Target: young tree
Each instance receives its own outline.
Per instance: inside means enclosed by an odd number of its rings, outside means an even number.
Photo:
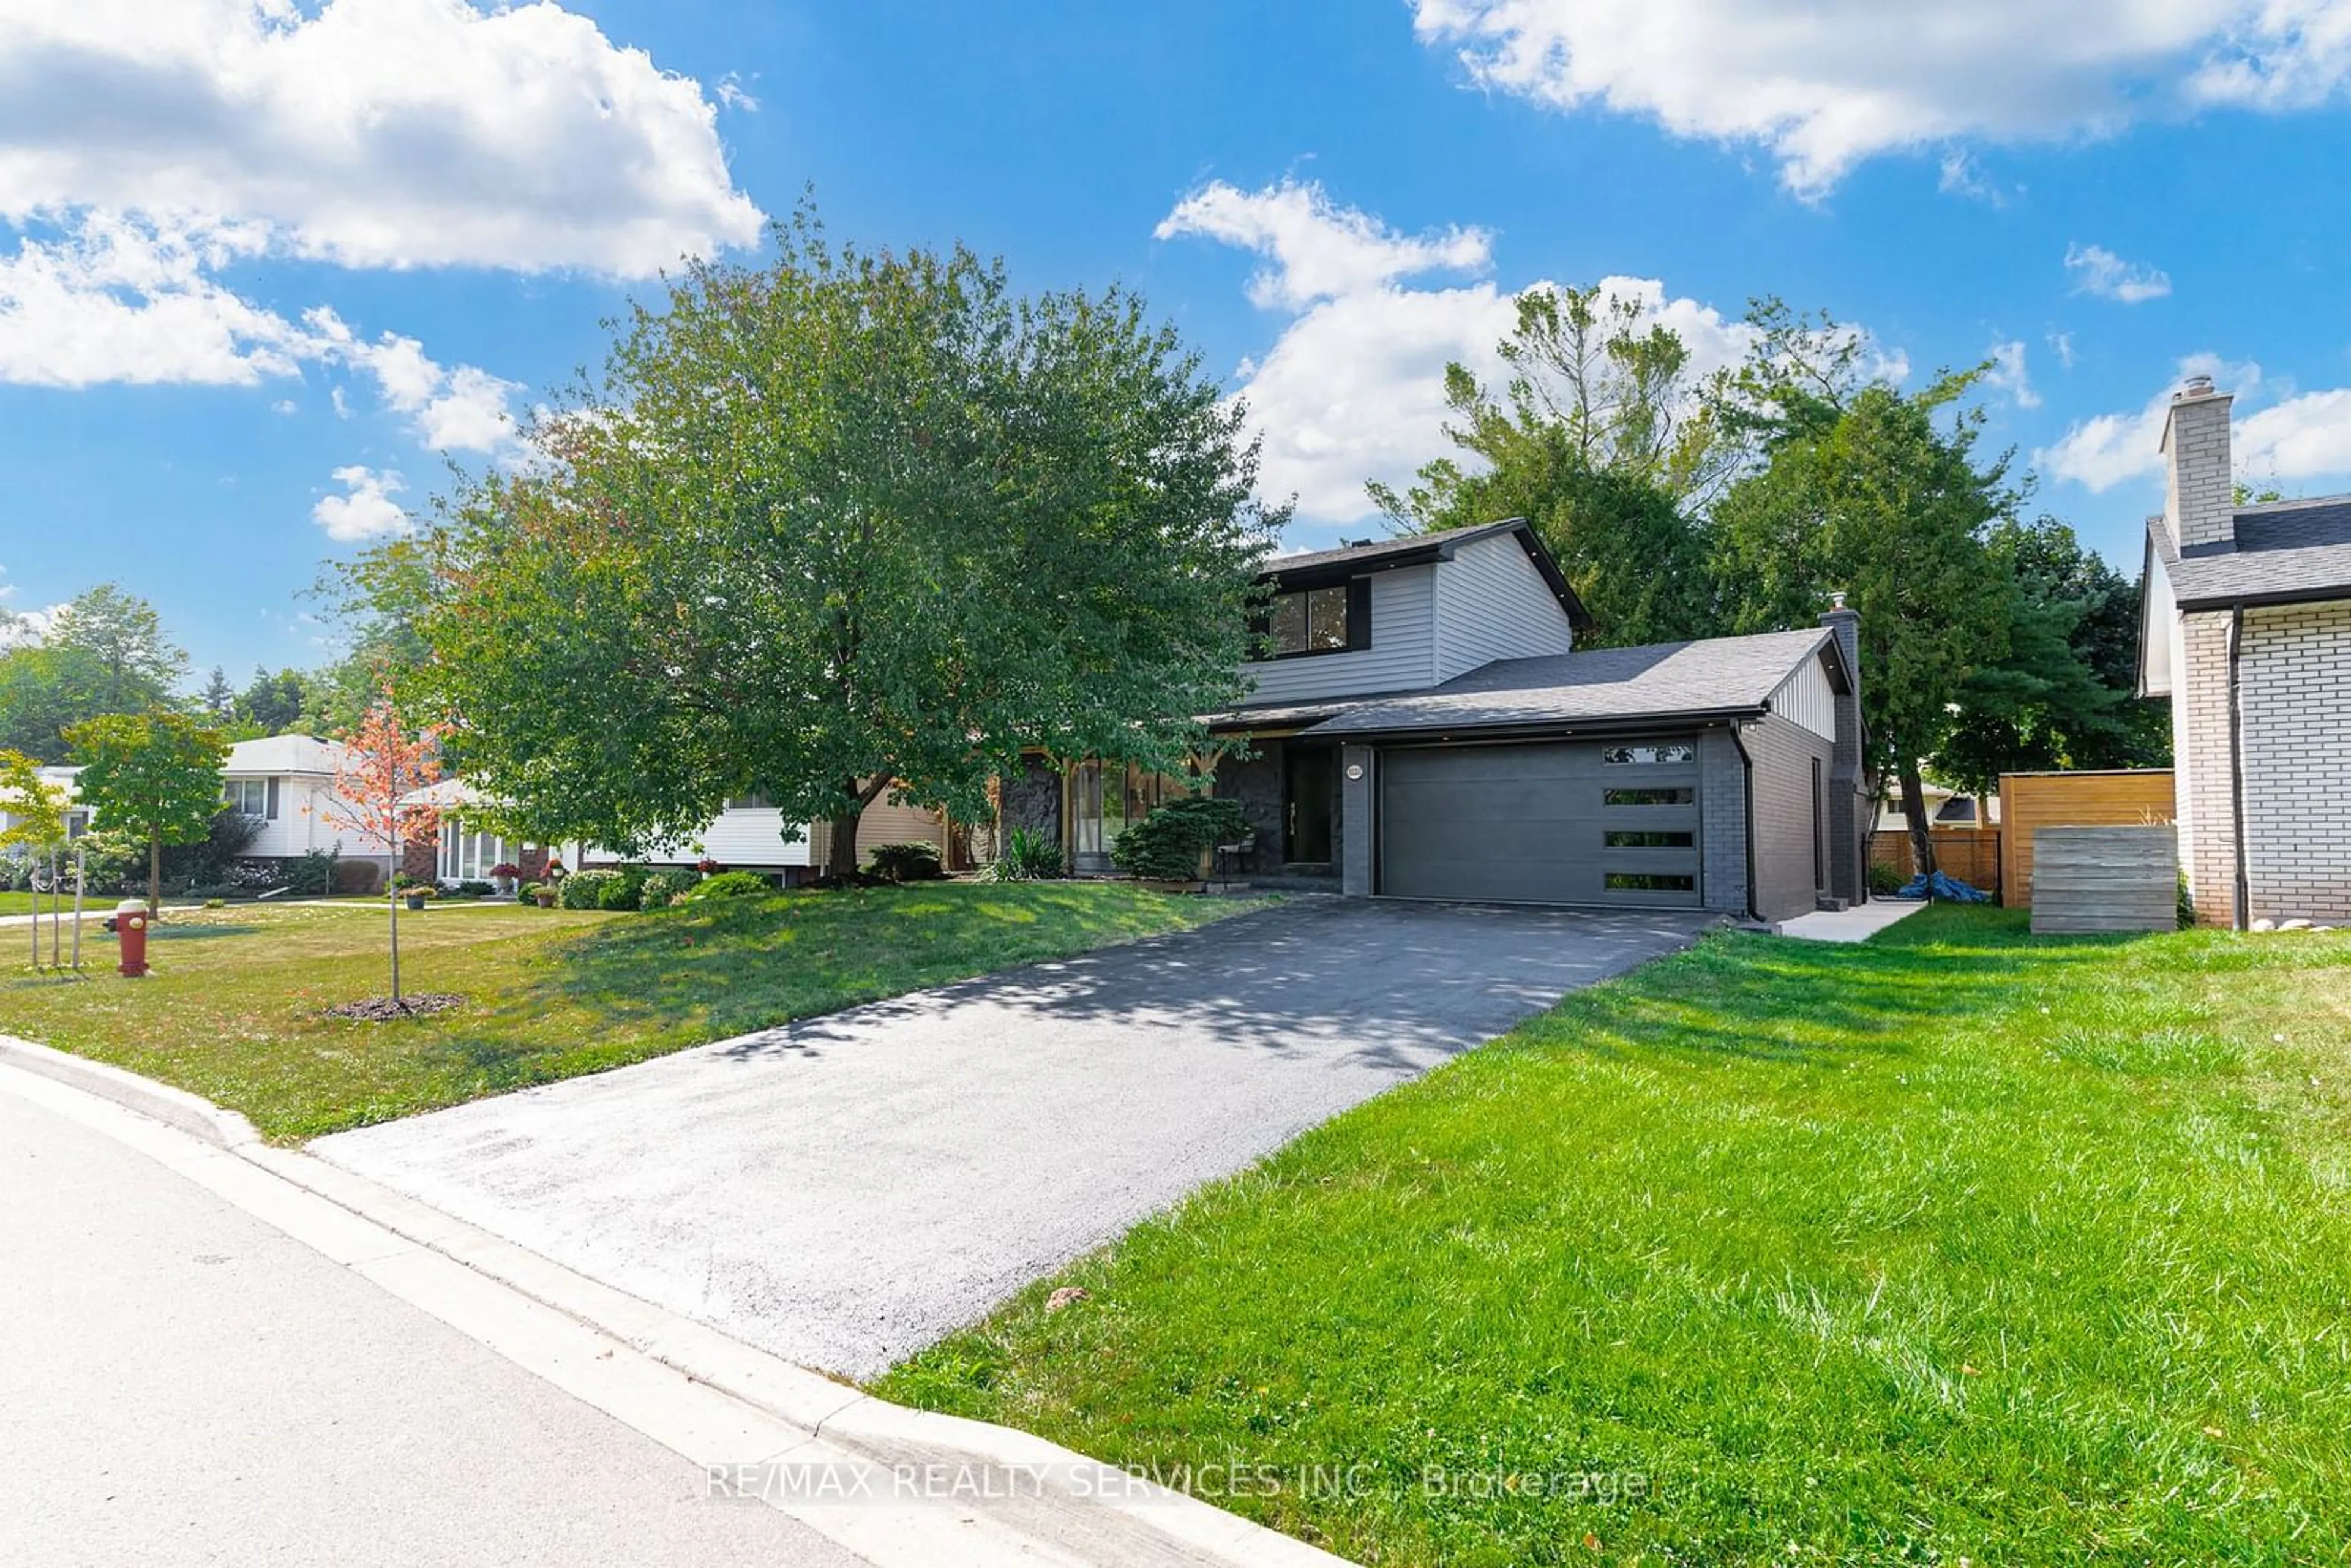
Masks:
[[[1761,631],[1809,623],[1841,587],[1860,614],[1862,689],[1875,794],[1896,779],[1919,868],[1935,866],[1922,790],[1921,762],[1939,750],[1951,726],[1951,708],[1966,681],[2007,653],[2013,589],[2010,571],[1988,543],[1991,527],[2013,510],[2003,458],[1979,468],[1973,448],[1980,414],[1960,412],[1945,429],[1937,416],[1956,407],[1980,372],[1946,376],[1913,397],[1878,382],[1846,394],[1807,372],[1776,405],[1790,412],[1772,438],[1767,465],[1729,491],[1714,519],[1719,577],[1730,601],[1734,630]]]
[[[438,726],[415,727],[405,720],[388,684],[355,727],[336,737],[345,747],[345,759],[338,768],[334,790],[336,804],[321,809],[322,819],[334,827],[353,833],[366,844],[381,846],[386,856],[391,998],[396,1007],[402,998],[398,926],[401,897],[397,881],[405,843],[438,832],[440,810],[428,803],[411,803],[407,798],[441,779]]]
[[[0,853],[17,850],[29,859],[63,844],[68,837],[68,803],[64,791],[41,778],[37,760],[15,750],[0,750],[0,818],[8,819],[5,827],[0,827]],[[39,967],[40,945],[37,902],[31,930],[33,964]]]
[[[160,905],[161,856],[163,844],[195,843],[207,838],[223,796],[221,771],[229,747],[221,734],[182,714],[158,713],[141,715],[104,715],[71,727],[66,735],[85,765],[75,784],[79,796],[104,826],[146,839],[149,848],[151,915]]]
[[[625,323],[601,382],[531,433],[541,464],[471,486],[435,537],[436,601],[421,623],[434,653],[427,679],[460,730],[467,770],[509,802],[507,819],[542,842],[578,837],[625,848],[691,834],[737,795],[764,793],[792,821],[830,820],[833,867],[855,868],[858,813],[883,791],[968,816],[984,810],[988,782],[1032,746],[1066,757],[1102,754],[1173,770],[1203,737],[1194,717],[1238,699],[1256,570],[1278,523],[1252,501],[1258,450],[1199,361],[1123,291],[1015,298],[1001,268],[968,254],[835,252],[806,210],[777,232],[778,261],[764,271],[700,265]]]

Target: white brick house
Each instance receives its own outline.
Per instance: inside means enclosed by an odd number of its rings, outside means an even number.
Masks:
[[[2143,695],[2171,699],[2180,855],[2201,923],[2243,926],[2259,918],[2351,921],[2351,496],[2252,506],[2236,505],[2230,444],[2230,398],[2199,377],[2173,398],[2163,443],[2168,478],[2166,512],[2149,519],[2142,601],[2140,685]]]

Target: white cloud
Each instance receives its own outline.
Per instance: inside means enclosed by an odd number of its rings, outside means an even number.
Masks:
[[[272,412],[282,416],[290,416],[298,413],[298,406],[292,399],[280,399],[272,402],[271,407]]]
[[[2031,384],[2026,360],[2026,345],[2021,340],[1994,341],[1986,353],[1992,366],[1984,378],[1986,386],[2006,394],[2018,408],[2029,410],[2039,407],[2043,400]]]
[[[1986,0],[1960,6],[1907,0],[1415,0],[1416,30],[1426,43],[1455,49],[1479,84],[1566,110],[1592,106],[1655,120],[1675,135],[1761,145],[1780,164],[1783,182],[1799,194],[1818,195],[1870,156],[1971,137],[2010,141],[2108,134],[2139,116],[2222,104],[2283,111],[2336,99],[2351,77],[2351,13],[2335,0]]]
[[[1259,487],[1270,498],[1297,497],[1301,519],[1346,525],[1375,515],[1364,488],[1367,478],[1402,486],[1426,462],[1454,450],[1443,435],[1445,366],[1458,361],[1491,386],[1506,379],[1495,348],[1516,325],[1515,296],[1489,281],[1433,289],[1401,287],[1399,279],[1425,271],[1487,267],[1491,242],[1484,231],[1457,227],[1418,238],[1398,235],[1367,214],[1335,204],[1316,186],[1284,183],[1250,194],[1219,183],[1187,197],[1160,226],[1160,235],[1204,235],[1268,256],[1272,265],[1249,286],[1259,304],[1288,308],[1293,317],[1269,350],[1242,363],[1238,375],[1252,423],[1264,431]],[[1694,300],[1669,298],[1657,280],[1614,277],[1600,281],[1604,293],[1637,301],[1646,314],[1679,332],[1700,372],[1740,360],[1752,335],[1748,328]]]
[[[737,112],[755,113],[760,109],[760,100],[744,87],[739,73],[729,71],[719,80],[715,89],[716,96],[724,106]]]
[[[590,20],[547,1],[481,10],[464,0],[334,0],[299,6],[282,0],[14,0],[0,37],[0,216],[77,208],[241,220],[266,226],[276,251],[355,267],[475,265],[530,271],[566,267],[641,277],[687,254],[756,244],[762,214],[733,184],[716,131],[716,111],[695,81],[660,70],[644,52],[613,45]]]
[[[1402,235],[1358,209],[1339,207],[1317,183],[1285,181],[1251,193],[1217,181],[1188,196],[1155,228],[1156,238],[1201,236],[1245,248],[1270,258],[1272,265],[1250,280],[1249,298],[1259,307],[1298,308],[1431,271],[1482,273],[1490,264],[1490,237],[1484,230],[1458,227],[1419,236]]]
[[[423,445],[434,450],[506,454],[517,442],[510,399],[524,387],[466,364],[449,369],[430,358],[418,340],[387,332],[372,342],[360,340],[332,310],[320,308],[304,318],[332,356],[366,372],[376,381],[386,406],[410,418],[412,429]]]
[[[322,496],[312,507],[312,517],[330,538],[340,542],[366,541],[413,531],[413,524],[403,509],[392,497],[406,488],[400,473],[355,465],[335,468],[332,477],[345,486],[345,494]]]
[[[2233,434],[2236,459],[2241,472],[2265,478],[2290,481],[2351,476],[2351,388],[2297,393],[2254,413],[2239,423]]]
[[[2075,363],[2075,350],[2072,334],[2066,331],[2053,331],[2047,335],[2047,341],[2058,359],[2062,368],[2070,371]]]
[[[152,225],[111,214],[91,214],[76,229],[47,242],[26,238],[14,255],[0,255],[0,382],[75,388],[108,382],[246,385],[294,373],[306,350],[305,335],[292,324],[225,289],[210,273],[256,247],[258,238],[249,230],[181,224]]]
[[[2067,270],[2077,275],[2074,291],[2126,304],[2136,304],[2169,296],[2173,288],[2168,273],[2148,266],[2128,262],[2112,251],[2099,246],[2069,246],[2064,262]]]
[[[54,240],[26,239],[15,256],[0,256],[0,382],[75,388],[105,383],[246,385],[298,375],[306,364],[342,364],[366,371],[377,382],[386,406],[406,416],[422,444],[437,450],[503,454],[515,440],[509,401],[523,387],[470,365],[445,367],[426,355],[419,340],[390,333],[363,341],[330,308],[313,308],[295,322],[242,298],[215,279],[216,269],[253,254],[260,243],[250,228],[156,225],[117,214],[88,212],[76,228]],[[341,388],[332,392],[337,413],[349,416]],[[281,399],[272,407],[289,413],[294,405]]]
[[[1945,193],[1959,195],[1983,202],[1996,209],[2006,207],[2010,193],[1991,178],[1974,155],[1961,149],[1945,152],[1939,166],[1938,189]]]
[[[2077,483],[2098,494],[2129,482],[2161,475],[2159,445],[2172,393],[2189,375],[2210,375],[2217,386],[2238,394],[2234,453],[2241,467],[2249,455],[2246,434],[2251,422],[2241,415],[2245,405],[2263,394],[2262,371],[2257,362],[2227,362],[2215,354],[2200,353],[2179,360],[2175,379],[2154,392],[2139,409],[2105,413],[2074,423],[2056,443],[2033,454],[2034,465],[2055,477]]]

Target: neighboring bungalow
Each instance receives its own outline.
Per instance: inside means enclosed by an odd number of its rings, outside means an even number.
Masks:
[[[2351,920],[2351,496],[2249,506],[2236,502],[2230,426],[2231,398],[2198,376],[2172,398],[2162,442],[2168,479],[2165,512],[2148,519],[2143,582],[2139,686],[2141,695],[2171,699],[2176,807],[2180,857],[2200,922],[2245,927],[2256,919]]]
[[[1871,815],[1861,780],[1856,614],[1839,604],[1813,629],[1645,647],[1574,650],[1589,617],[1530,526],[1516,520],[1274,559],[1265,572],[1274,593],[1264,657],[1250,665],[1252,701],[1209,722],[1234,753],[1206,763],[1215,789],[1239,801],[1252,827],[1238,868],[1254,880],[1367,895],[1515,903],[1699,908],[1771,920],[1865,897],[1863,847]],[[1091,759],[1062,769],[1040,758],[1002,787],[1002,827],[1040,832],[1067,849],[1079,872],[1103,870],[1119,832],[1186,782]]]
[[[1921,786],[1930,830],[1968,830],[2000,825],[2000,801],[1997,792],[1980,797],[1958,792],[1928,781]],[[1897,796],[1880,802],[1876,821],[1876,831],[1886,833],[1907,833],[1909,825]]]
[[[288,862],[312,852],[338,850],[345,856],[364,856],[373,847],[334,820],[339,811],[348,811],[334,793],[335,779],[346,750],[340,743],[308,735],[289,734],[233,744],[223,768],[225,802],[257,823],[257,832],[243,852],[243,859]]]
[[[775,876],[788,884],[808,880],[824,862],[825,823],[800,823],[797,839],[786,841],[783,813],[761,796],[728,800],[717,817],[695,833],[631,858],[601,846],[574,843],[554,847],[552,856],[569,870],[618,863],[626,857],[652,866],[690,866],[706,859],[726,867]],[[550,856],[550,848],[504,837],[486,821],[487,798],[461,779],[446,779],[406,798],[410,802],[433,805],[442,812],[438,839],[412,845],[403,868],[410,876],[448,883],[488,879],[497,865],[513,863],[525,880],[542,877]],[[882,843],[923,841],[947,849],[948,835],[939,813],[891,804],[886,795],[868,807],[861,820],[859,843],[864,852]]]

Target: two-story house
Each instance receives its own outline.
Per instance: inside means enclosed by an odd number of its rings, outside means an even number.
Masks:
[[[1858,615],[1840,605],[1806,630],[1634,648],[1576,649],[1589,616],[1530,526],[1514,520],[1278,559],[1265,571],[1274,598],[1249,705],[1209,720],[1230,751],[1212,761],[1212,789],[1240,801],[1254,831],[1242,869],[1254,878],[1364,895],[1563,904],[1695,907],[1774,920],[1865,896],[1865,806],[1856,665]],[[1002,788],[1002,825],[1040,832],[1065,847],[1080,872],[1103,869],[1117,834],[1184,783],[1102,759],[1058,769],[1040,758]]]
[[[2243,928],[2255,919],[2351,920],[2351,495],[2250,506],[2237,503],[2231,458],[2231,397],[2197,376],[2171,401],[2162,444],[2168,479],[2165,512],[2148,519],[2141,606],[2140,695],[2171,699],[2179,849],[2199,922]]]

